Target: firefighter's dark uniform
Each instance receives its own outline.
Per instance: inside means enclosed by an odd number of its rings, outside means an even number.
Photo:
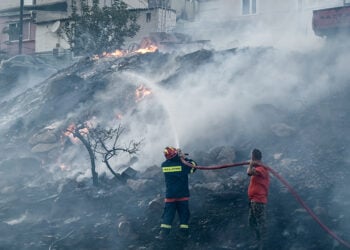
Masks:
[[[188,232],[189,226],[188,224],[190,216],[189,205],[189,196],[190,196],[188,184],[188,174],[194,172],[195,168],[188,167],[188,166],[181,162],[180,156],[175,156],[174,158],[168,159],[162,163],[161,167],[165,177],[166,190],[165,199],[165,204],[164,211],[162,216],[161,233],[164,236],[168,235],[172,227],[172,223],[177,210],[180,222],[180,229],[181,235],[185,237],[188,236]],[[193,160],[189,159],[184,159],[195,166],[196,164]]]

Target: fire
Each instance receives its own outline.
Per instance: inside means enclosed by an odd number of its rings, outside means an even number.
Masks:
[[[122,114],[116,114],[116,119],[118,120],[122,120],[123,116]]]
[[[137,50],[132,51],[122,50],[116,50],[113,52],[103,52],[102,55],[95,55],[91,58],[94,60],[97,60],[101,58],[110,57],[122,57],[127,55],[140,54],[153,53],[157,51],[158,49],[159,48],[155,45],[151,44],[146,47],[137,49]]]
[[[110,53],[106,52],[103,52],[101,57],[121,57],[125,55],[126,53],[125,51],[119,50],[115,50],[115,51]]]
[[[149,46],[145,48],[141,48],[135,51],[134,53],[146,54],[147,53],[153,53],[157,51],[158,49],[158,47],[154,45],[149,45]]]
[[[66,165],[63,163],[61,163],[60,166],[59,166],[62,171],[66,171],[70,170],[70,167]]]
[[[115,50],[115,51],[110,53],[106,52],[103,52],[102,55],[98,56],[100,55],[95,55],[93,56],[93,60],[97,60],[104,57],[122,57],[127,54],[125,51],[119,50]]]
[[[70,124],[67,128],[65,132],[64,131],[64,136],[67,136],[73,144],[77,144],[81,141],[74,135],[74,133],[76,129],[76,125],[74,124]],[[78,132],[83,135],[84,134],[88,134],[89,132],[89,131],[88,127],[80,128]],[[88,125],[88,122],[87,123]]]
[[[139,85],[141,86],[137,87],[135,94],[136,98],[136,102],[138,102],[145,98],[147,96],[151,94],[152,93],[150,89],[147,88],[143,85]]]

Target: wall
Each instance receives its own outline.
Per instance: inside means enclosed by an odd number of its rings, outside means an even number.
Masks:
[[[302,1],[303,9],[319,9],[335,7],[339,6],[343,6],[344,1],[342,0],[304,0]]]
[[[130,8],[147,8],[148,6],[148,1],[146,0],[124,0],[124,1],[129,7]],[[100,0],[101,2],[106,1],[111,1],[109,0]]]
[[[35,32],[36,26],[30,18],[30,15],[26,14],[28,15],[24,15],[23,35],[22,50],[22,54],[30,54],[34,53],[35,49]],[[17,55],[19,50],[18,41],[19,40],[9,41],[9,35],[4,33],[0,31],[0,49],[6,52],[10,56]],[[1,31],[5,28],[8,28],[10,23],[18,23],[19,19],[18,15],[10,15],[6,16],[0,16],[0,29]]]
[[[147,36],[152,32],[169,32],[173,31],[176,25],[176,13],[172,10],[167,10],[159,8],[150,9],[149,10],[145,9],[139,11],[139,16],[137,22],[140,26],[140,30],[134,38],[128,38],[125,43],[125,47],[128,48],[130,44],[139,43],[143,38]],[[147,14],[149,17],[149,13],[151,16],[150,20],[147,18]]]
[[[36,33],[36,43],[35,48],[36,52],[50,52],[55,48],[58,46],[61,49],[69,49],[69,47],[68,43],[57,35],[57,31],[54,26],[56,25],[55,22],[48,22],[50,23],[45,23],[37,24]]]
[[[66,0],[36,0],[36,4],[38,5],[47,4],[59,3],[66,2]]]
[[[0,8],[1,10],[10,8],[19,7],[19,1],[7,0],[1,0]]]
[[[180,18],[187,20],[192,20],[195,18],[195,14],[198,12],[199,4],[198,6],[198,1],[194,0],[193,1],[183,0],[172,0],[170,4],[170,8],[175,10],[176,11],[176,15],[179,19]]]

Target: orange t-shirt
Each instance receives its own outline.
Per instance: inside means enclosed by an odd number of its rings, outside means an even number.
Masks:
[[[256,174],[251,176],[251,178],[248,189],[248,196],[250,201],[258,202],[263,203],[267,203],[267,200],[269,188],[269,173],[267,168],[259,165],[255,167]]]

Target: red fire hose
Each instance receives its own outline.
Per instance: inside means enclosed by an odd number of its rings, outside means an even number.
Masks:
[[[350,249],[350,243],[342,239],[338,236],[321,221],[312,210],[312,209],[308,207],[298,194],[285,179],[274,170],[268,166],[262,165],[266,168],[285,186],[286,186],[288,190],[300,204],[309,214],[321,227],[323,229],[337,241],[344,246]],[[245,165],[249,165],[249,162],[244,162],[228,164],[223,165],[203,166],[194,166],[190,163],[186,161],[183,159],[181,159],[184,164],[190,167],[202,170],[214,170],[232,167],[236,167]]]

